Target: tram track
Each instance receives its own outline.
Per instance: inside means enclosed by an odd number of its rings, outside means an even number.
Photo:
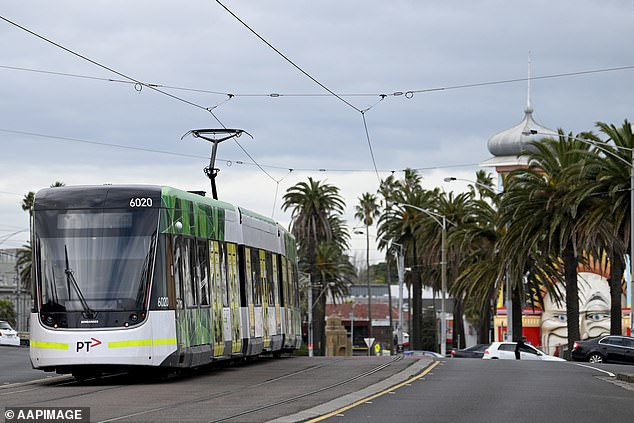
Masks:
[[[209,421],[208,423],[215,423],[227,421],[293,402],[316,394],[321,393],[364,378],[380,371],[401,360],[402,356],[396,356],[388,362],[387,362],[341,381],[284,399],[265,404],[227,416],[217,419]],[[130,419],[144,415],[185,407],[191,407],[191,405],[230,396],[244,392],[244,388],[227,390],[184,401],[180,401],[163,406],[102,420],[97,423],[107,423]],[[255,388],[325,367],[326,367],[345,360],[339,359],[319,364],[284,375],[254,384],[248,386],[249,390]]]

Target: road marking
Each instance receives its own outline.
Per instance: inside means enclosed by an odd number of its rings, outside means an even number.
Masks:
[[[419,374],[405,381],[358,401],[329,413],[307,421],[304,423],[315,423],[341,414],[346,411],[365,403],[372,403],[372,400],[405,386],[411,386],[411,382],[422,378],[427,375],[430,371],[440,363],[439,361],[435,361],[432,365]]]
[[[616,377],[616,375],[615,374],[605,370],[594,367],[587,365],[576,363],[575,364],[575,365],[587,368],[601,372],[608,374],[611,377]]]

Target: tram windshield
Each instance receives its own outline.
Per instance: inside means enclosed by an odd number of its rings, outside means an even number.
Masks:
[[[40,289],[42,313],[77,312],[85,319],[95,319],[100,312],[137,311],[145,309],[157,235],[158,210],[149,209],[135,212],[114,210],[100,211],[44,211],[35,216],[35,226],[38,268],[37,277]]]

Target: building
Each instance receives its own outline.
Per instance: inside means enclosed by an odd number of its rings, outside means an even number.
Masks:
[[[31,302],[31,295],[29,291],[24,289],[18,290],[19,282],[19,275],[16,269],[16,265],[18,249],[0,249],[0,299],[7,299],[13,302],[16,313],[16,330],[21,332],[28,331],[28,319],[30,314]],[[4,316],[0,316],[1,320]]]

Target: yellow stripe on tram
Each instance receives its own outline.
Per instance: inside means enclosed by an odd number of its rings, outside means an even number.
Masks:
[[[159,338],[154,340],[150,339],[138,340],[116,341],[108,342],[108,348],[138,347],[158,345],[176,345],[176,338]]]
[[[68,350],[69,346],[69,344],[60,343],[54,342],[44,342],[31,340],[30,342],[30,346],[37,348],[47,349],[51,349]]]

